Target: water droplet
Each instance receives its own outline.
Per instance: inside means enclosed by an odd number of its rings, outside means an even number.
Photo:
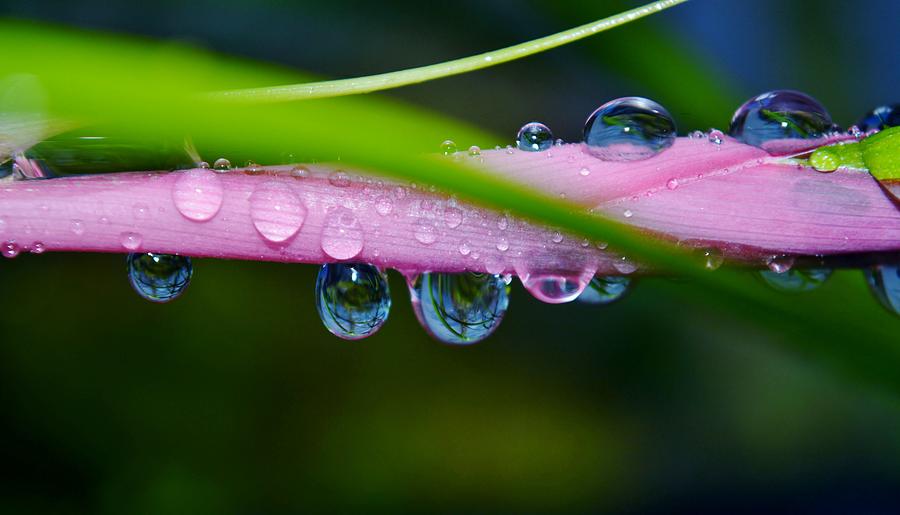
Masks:
[[[137,250],[142,243],[142,237],[139,233],[133,232],[123,232],[120,236],[120,242],[123,247],[128,250]]]
[[[779,274],[787,272],[793,267],[795,260],[794,256],[786,255],[776,255],[768,258],[766,263],[770,271]]]
[[[14,258],[18,255],[20,251],[19,247],[17,243],[13,241],[8,241],[3,243],[1,251],[4,257],[9,258]]]
[[[456,274],[438,273],[423,273],[410,284],[410,295],[414,311],[422,326],[429,334],[442,343],[458,345],[467,345],[481,341],[493,333],[499,326],[508,308],[510,287],[501,275],[469,273]]]
[[[671,115],[658,103],[642,97],[625,97],[608,102],[592,113],[585,124],[584,133],[585,150],[592,155],[604,160],[615,161],[628,161],[646,159],[670,147],[676,140],[676,127]]]
[[[480,147],[472,145],[468,150],[468,155],[472,157],[476,157],[481,155],[481,151]]]
[[[581,271],[565,272],[555,272],[548,269],[538,269],[534,270],[526,263],[521,262],[513,265],[516,273],[526,290],[539,300],[543,302],[554,304],[570,302],[576,299],[588,285],[596,270],[596,266],[586,266]]]
[[[518,149],[531,152],[537,152],[549,149],[553,144],[553,135],[550,129],[544,124],[537,122],[530,122],[521,127],[516,137],[516,141]]]
[[[674,178],[673,178],[669,180],[668,180],[666,184],[667,189],[672,190],[674,190],[678,188],[679,184],[678,180]]]
[[[333,210],[326,215],[321,238],[321,248],[329,256],[338,260],[345,260],[353,258],[361,252],[364,242],[364,234],[359,222],[353,212],[346,208],[340,207]]]
[[[505,216],[501,216],[498,220],[497,225],[500,230],[506,230],[508,227],[509,221],[507,217]]]
[[[626,209],[623,213],[624,217],[627,218],[631,218],[633,215],[633,213],[630,209]]]
[[[345,171],[337,170],[330,173],[328,180],[331,185],[336,187],[343,188],[351,186],[351,178]]]
[[[392,212],[393,208],[393,202],[391,198],[387,196],[381,196],[375,203],[375,209],[378,214],[382,216],[387,216]]]
[[[440,146],[442,153],[446,156],[451,155],[456,153],[458,149],[455,143],[451,140],[445,140]]]
[[[310,170],[302,165],[297,166],[293,167],[290,173],[291,176],[297,178],[308,178],[311,174]]]
[[[864,115],[857,124],[859,130],[863,132],[867,132],[871,130],[881,130],[892,127],[900,126],[900,104],[892,104],[890,105],[883,105],[873,109]]]
[[[707,248],[702,251],[702,257],[704,266],[707,270],[714,271],[721,267],[724,261],[724,255],[722,251],[716,248]]]
[[[71,230],[75,235],[80,236],[84,234],[85,230],[84,223],[80,220],[76,219],[71,221]]]
[[[818,101],[803,93],[787,90],[776,90],[754,97],[738,108],[732,119],[729,131],[730,135],[745,143],[771,151],[778,151],[784,140],[817,138],[825,135],[832,128],[832,119],[828,112]]]
[[[877,265],[865,271],[866,277],[871,290],[882,306],[892,313],[900,316],[900,266],[892,264],[893,265]]]
[[[563,236],[559,231],[555,231],[551,236],[551,241],[554,243],[561,243],[563,240]]]
[[[632,282],[631,278],[623,276],[596,276],[590,282],[588,286],[577,299],[580,302],[597,305],[602,304],[608,304],[621,298],[627,293]]]
[[[208,169],[210,168],[210,164],[208,162],[204,161],[199,161],[201,162],[197,163],[197,167],[203,169]]]
[[[221,207],[224,196],[224,190],[219,177],[214,172],[203,169],[193,169],[182,172],[178,172],[180,176],[175,183],[173,190],[173,200],[178,211],[185,217],[191,220],[200,222],[212,219],[218,212]]]
[[[502,252],[506,252],[509,248],[510,246],[508,241],[505,237],[501,237],[497,243],[496,246],[497,249]]]
[[[452,229],[459,227],[461,225],[463,218],[463,213],[461,209],[454,207],[446,207],[443,213],[444,221],[447,226]]]
[[[46,245],[41,242],[34,242],[31,247],[30,252],[34,254],[42,254],[46,249]]]
[[[214,170],[222,172],[229,171],[232,167],[231,163],[228,159],[224,158],[220,158],[213,162],[215,163],[213,165]]]
[[[832,270],[827,268],[812,268],[810,269],[792,269],[780,272],[765,270],[758,272],[762,279],[769,285],[778,290],[788,292],[805,292],[813,290],[819,287],[830,277]]]
[[[323,324],[332,334],[347,340],[355,340],[367,337],[378,331],[387,319],[390,311],[391,303],[390,291],[386,275],[374,266],[366,264],[355,264],[334,263],[323,265],[319,272],[316,283],[316,307]]]
[[[471,251],[471,247],[469,243],[466,241],[462,241],[459,245],[458,249],[460,254],[464,256],[465,256],[469,255]]]
[[[706,139],[706,135],[703,131],[697,130],[690,132],[689,138],[692,139]]]
[[[623,274],[628,275],[634,272],[638,269],[638,265],[632,261],[625,256],[623,256],[617,260],[613,261],[613,267],[619,272]]]
[[[432,244],[436,241],[438,236],[434,221],[431,219],[418,219],[415,225],[414,234],[416,240],[423,244],[428,245]]]
[[[725,136],[723,132],[717,129],[710,129],[708,136],[708,141],[716,145],[721,145],[724,141]]]
[[[153,302],[169,302],[182,294],[189,284],[192,276],[192,263],[190,257],[166,254],[146,253],[132,253],[126,258],[129,282],[137,293],[143,298]]]
[[[591,170],[586,167],[582,167],[579,171],[579,174],[582,176],[589,176],[591,172],[589,171]]]
[[[306,217],[307,210],[300,199],[287,184],[280,181],[271,180],[258,185],[252,193],[249,199],[251,220],[258,233],[265,239],[274,243],[281,243],[293,237],[300,229]]]

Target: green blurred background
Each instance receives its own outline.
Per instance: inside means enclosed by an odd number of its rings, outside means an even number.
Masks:
[[[719,309],[691,282],[646,278],[621,302],[607,307],[541,305],[515,284],[509,315],[495,336],[472,348],[449,348],[430,340],[414,320],[401,277],[391,275],[395,308],[382,332],[362,342],[346,343],[325,332],[312,303],[316,266],[196,260],[194,282],[183,297],[168,305],[151,305],[129,290],[122,255],[46,254],[3,261],[0,274],[7,296],[0,350],[0,511],[11,513],[292,513],[300,511],[422,512],[799,513],[894,513],[900,510],[900,439],[897,394],[867,386],[815,357],[816,344],[788,320],[775,329]],[[694,0],[671,11],[574,45],[489,70],[394,91],[390,95],[510,137],[525,120],[541,119],[567,140],[577,139],[587,113],[608,99],[628,95],[650,96],[670,109],[682,131],[725,126],[738,103],[766,89],[791,88],[807,91],[827,105],[838,123],[848,125],[870,107],[898,99],[900,38],[888,21],[900,19],[898,2]],[[436,62],[520,42],[628,8],[640,2],[507,2],[490,0],[451,2],[158,2],[151,5],[22,0],[0,2],[4,14],[177,41],[333,77],[355,76]],[[856,309],[880,310],[857,271],[838,272],[821,290],[795,298],[799,302],[841,302]],[[879,321],[899,327],[887,313]]]

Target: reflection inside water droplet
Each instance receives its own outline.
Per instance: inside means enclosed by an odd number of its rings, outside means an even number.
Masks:
[[[147,253],[133,253],[128,255],[126,262],[129,281],[136,292],[142,297],[153,302],[167,302],[176,298],[183,293],[189,284],[192,274],[192,263],[189,257],[165,254]]]
[[[832,275],[832,270],[828,268],[811,268],[809,269],[792,269],[779,272],[772,270],[764,270],[759,272],[760,277],[770,286],[780,291],[796,293],[811,291],[821,286]]]
[[[866,270],[865,273],[868,283],[873,293],[882,306],[890,312],[896,315],[900,315],[900,265],[892,264],[890,265],[878,265]]]
[[[601,159],[611,161],[627,161],[647,159],[670,147],[676,140],[676,129],[674,120],[662,106],[651,100],[640,97],[625,97],[608,102],[592,113],[585,124],[584,133],[585,150],[592,155]]]
[[[550,148],[553,144],[553,134],[547,126],[538,122],[532,122],[526,124],[520,128],[516,137],[517,146],[521,151],[535,152],[544,151]]]
[[[391,305],[391,297],[386,275],[374,266],[366,264],[333,263],[324,265],[319,272],[316,283],[316,307],[323,324],[333,334],[343,339],[355,340],[367,337],[377,332],[387,319]]]
[[[497,329],[508,308],[509,296],[509,286],[502,276],[498,275],[471,273],[451,274],[445,273],[423,273],[410,283],[410,294],[414,311],[424,329],[435,338],[443,343],[461,345],[476,343],[487,337]]]
[[[754,97],[738,108],[732,119],[729,131],[730,135],[742,142],[773,152],[780,152],[785,144],[784,140],[818,138],[824,136],[832,127],[832,119],[826,109],[815,99],[803,93],[789,90],[775,90]]]
[[[624,276],[596,276],[590,282],[587,288],[578,296],[577,301],[590,304],[609,304],[623,297],[629,289],[632,282],[631,278]]]

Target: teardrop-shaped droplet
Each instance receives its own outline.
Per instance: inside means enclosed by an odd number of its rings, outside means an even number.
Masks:
[[[782,274],[788,272],[793,266],[795,262],[795,257],[790,255],[775,255],[770,257],[765,261],[770,271],[776,274]]]
[[[596,276],[590,282],[587,288],[578,296],[577,301],[589,304],[609,304],[619,299],[625,295],[629,289],[632,281],[631,278],[624,276]]]
[[[342,206],[329,212],[326,216],[321,235],[321,249],[329,256],[338,260],[346,260],[355,257],[361,252],[364,242],[364,233],[357,218],[351,210]]]
[[[881,130],[892,127],[900,126],[900,104],[893,104],[889,105],[884,105],[874,108],[863,116],[857,124],[858,129],[864,132],[872,130]]]
[[[585,150],[592,155],[601,159],[611,161],[627,161],[647,159],[665,150],[674,144],[676,137],[676,127],[673,119],[666,109],[654,101],[640,97],[625,97],[608,102],[592,113],[585,124],[584,133]]]
[[[288,185],[280,181],[273,180],[264,182],[255,188],[249,199],[251,220],[258,233],[265,239],[274,243],[281,243],[293,237],[300,229],[305,219],[307,211],[301,200]]]
[[[414,310],[420,322],[427,332],[438,340],[446,344],[465,345],[476,343],[486,338],[496,330],[508,309],[510,285],[499,275],[472,273],[449,274],[445,273],[423,273],[410,283],[410,294]]]
[[[832,275],[832,270],[828,268],[812,268],[808,269],[791,269],[780,273],[769,270],[764,270],[759,272],[762,279],[769,285],[778,290],[788,292],[804,292],[811,291],[821,286]]]
[[[218,212],[222,205],[224,197],[224,190],[219,175],[208,169],[192,169],[182,172],[178,172],[179,176],[175,183],[172,194],[174,203],[177,209],[184,217],[194,221],[202,222],[212,219]]]
[[[550,129],[544,124],[537,122],[530,122],[521,127],[516,137],[517,146],[520,150],[532,152],[537,152],[547,150],[553,146],[553,135]]]
[[[777,90],[758,95],[740,106],[733,116],[729,131],[730,135],[742,142],[758,147],[773,153],[788,152],[793,148],[789,140],[821,138],[832,128],[833,123],[830,114],[818,101],[803,93],[789,90]]]
[[[142,243],[142,236],[138,233],[129,231],[121,233],[120,238],[120,242],[123,247],[127,250],[132,251],[139,249]]]
[[[878,265],[864,271],[869,285],[873,293],[880,303],[890,312],[900,316],[900,265]]]
[[[535,298],[543,302],[554,304],[570,302],[576,299],[584,290],[594,276],[596,265],[586,266],[578,271],[555,271],[552,265],[538,268],[532,267],[525,261],[514,262],[514,268],[521,283]]]
[[[316,307],[323,324],[333,334],[343,339],[354,340],[364,338],[378,331],[388,317],[391,305],[390,292],[386,275],[374,266],[366,264],[331,263],[323,265],[319,272],[316,283]]]
[[[150,253],[132,253],[127,256],[127,268],[129,281],[136,292],[144,298],[153,302],[167,302],[176,298],[184,292],[190,282],[192,274],[192,265],[191,258],[184,256]]]

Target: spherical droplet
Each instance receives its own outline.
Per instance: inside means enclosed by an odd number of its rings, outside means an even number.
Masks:
[[[457,147],[455,143],[451,140],[446,140],[442,142],[440,147],[443,154],[446,156],[454,154],[457,152]]]
[[[364,242],[364,234],[357,218],[352,211],[346,208],[340,207],[329,212],[326,216],[321,235],[321,249],[329,256],[338,260],[345,260],[353,258],[361,252]]]
[[[471,245],[466,241],[464,241],[459,244],[458,249],[459,253],[464,256],[468,256],[470,254],[471,250]]]
[[[423,244],[428,245],[432,244],[436,241],[438,236],[434,221],[426,218],[421,218],[415,223],[414,230],[414,235],[416,240]]]
[[[328,179],[329,183],[333,186],[343,188],[347,187],[351,185],[351,178],[346,172],[339,170],[330,173]]]
[[[180,176],[176,181],[173,190],[173,200],[176,207],[183,216],[191,220],[200,222],[212,219],[218,212],[222,205],[224,197],[224,190],[218,175],[208,169],[193,169],[182,172],[178,172]]]
[[[228,159],[224,158],[220,158],[214,161],[213,168],[217,171],[222,172],[230,170],[232,167],[231,163]]]
[[[666,186],[668,190],[674,190],[678,188],[679,184],[678,180],[674,178],[667,180]]]
[[[770,257],[765,261],[770,271],[779,274],[787,272],[793,267],[795,260],[794,256],[786,255],[776,255]]]
[[[584,133],[585,150],[592,155],[601,159],[611,161],[627,161],[647,159],[670,147],[676,140],[676,127],[673,118],[662,106],[651,100],[640,97],[625,97],[608,102],[592,113],[585,124]]]
[[[885,309],[896,315],[900,315],[900,266],[893,264],[889,265],[879,265],[872,267],[865,272],[867,280],[872,292]]]
[[[272,180],[258,185],[252,193],[249,199],[251,220],[258,233],[269,242],[280,243],[292,238],[300,229],[306,217],[307,210],[300,199],[286,183],[280,181]]]
[[[2,252],[3,256],[7,258],[14,258],[19,255],[20,249],[17,243],[13,241],[8,241],[3,243],[2,248],[0,248],[0,252]]]
[[[425,330],[436,339],[444,344],[465,345],[479,342],[491,335],[499,326],[508,308],[510,288],[501,275],[470,273],[453,274],[443,273],[425,273],[420,275],[411,283],[410,292],[414,312]]]
[[[316,307],[322,321],[328,331],[341,338],[348,340],[362,339],[377,332],[387,319],[390,311],[391,300],[387,277],[376,267],[366,264],[355,264],[333,263],[326,264],[320,269],[316,283]]]
[[[725,136],[723,132],[717,129],[711,129],[708,134],[707,138],[710,143],[717,145],[721,145],[724,141]]]
[[[127,266],[129,281],[136,292],[142,297],[153,302],[167,302],[176,298],[182,294],[189,284],[192,276],[192,263],[189,257],[166,254],[146,253],[130,253],[127,258]]]
[[[41,242],[34,242],[31,247],[30,252],[34,254],[42,254],[46,249],[46,245]]]
[[[631,278],[624,276],[596,276],[590,282],[587,288],[581,293],[577,299],[580,302],[597,305],[602,304],[609,304],[623,297],[628,291],[632,281]]]
[[[863,116],[857,124],[859,130],[866,132],[873,130],[881,130],[892,127],[900,126],[900,104],[893,104],[889,105],[884,105],[874,108]]]
[[[531,152],[537,152],[549,149],[553,144],[553,134],[547,126],[538,122],[532,122],[526,124],[520,128],[516,137],[516,141],[518,149]]]
[[[525,262],[514,263],[514,268],[520,281],[527,291],[540,301],[553,304],[570,302],[576,299],[587,286],[593,277],[597,266],[587,266],[580,271],[562,272],[555,272],[551,270],[534,269]]]
[[[449,228],[454,229],[460,226],[462,222],[463,218],[463,212],[461,209],[454,207],[446,207],[443,212],[443,218],[445,223]]]
[[[705,269],[712,271],[720,268],[724,261],[724,255],[722,251],[716,248],[707,248],[702,251],[702,256]]]
[[[476,157],[481,155],[481,151],[480,147],[473,145],[468,150],[468,155],[471,157]]]
[[[295,178],[308,178],[311,174],[310,170],[304,166],[299,165],[292,168],[290,175]]]
[[[125,249],[133,251],[138,249],[142,243],[142,237],[139,233],[133,232],[123,232],[120,236],[120,243]]]
[[[784,140],[818,138],[824,136],[833,126],[831,117],[827,111],[818,101],[803,93],[789,90],[776,90],[759,95],[749,100],[737,109],[732,119],[729,131],[730,135],[742,142],[771,151],[778,151],[783,144]]]
[[[498,241],[496,245],[497,250],[502,251],[500,252],[505,252],[509,249],[510,245],[508,241],[505,237],[501,237]]]
[[[832,270],[827,268],[813,268],[809,269],[791,269],[780,273],[775,271],[765,270],[759,272],[762,279],[769,285],[778,290],[788,292],[805,292],[813,290],[819,287],[830,277]]]

